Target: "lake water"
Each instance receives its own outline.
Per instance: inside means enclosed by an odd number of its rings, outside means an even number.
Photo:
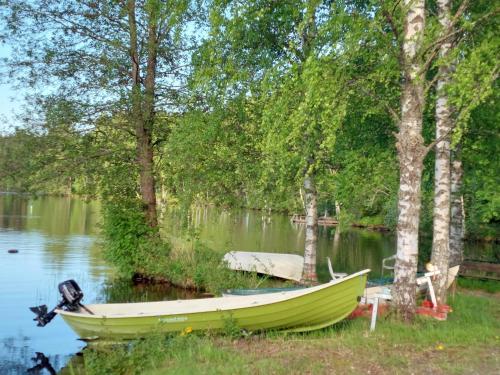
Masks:
[[[44,197],[36,199],[13,194],[0,194],[0,375],[24,373],[34,365],[35,352],[42,352],[48,357],[53,368],[58,371],[65,366],[84,345],[58,316],[44,328],[36,327],[33,314],[27,307],[46,304],[51,308],[56,304],[59,296],[57,289],[58,282],[68,279],[75,279],[85,293],[84,302],[119,302],[184,298],[189,298],[186,292],[158,287],[135,287],[128,283],[111,282],[114,276],[112,271],[103,260],[98,240],[99,216],[99,204],[72,198]],[[227,251],[231,250],[303,253],[305,226],[292,224],[287,216],[275,214],[263,216],[261,212],[244,210],[224,210],[213,208],[200,208],[191,210],[189,229],[211,248]],[[330,257],[336,272],[353,272],[366,268],[372,268],[371,278],[380,276],[381,260],[395,252],[395,239],[393,235],[360,230],[336,233],[334,228],[320,228],[318,248],[318,274],[321,280],[329,279],[325,257]],[[180,237],[182,233],[179,214],[171,213],[164,218],[164,229],[169,236]],[[476,245],[468,245],[467,252],[478,255],[492,253],[498,249],[497,245]],[[8,249],[17,249],[19,253],[9,254]],[[429,244],[424,241],[423,248],[428,250]]]

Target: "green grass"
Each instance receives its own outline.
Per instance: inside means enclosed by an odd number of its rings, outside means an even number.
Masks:
[[[500,292],[500,281],[492,280],[483,280],[470,278],[460,277],[458,279],[458,286],[462,288],[476,290],[481,290],[485,291],[489,293],[496,293]]]
[[[381,374],[432,373],[439,374],[495,373],[500,367],[500,300],[494,296],[477,296],[459,292],[450,301],[454,311],[449,314],[447,321],[442,322],[426,318],[418,318],[411,326],[386,318],[380,318],[375,332],[368,332],[368,319],[346,320],[329,328],[308,333],[287,334],[280,332],[270,332],[238,339],[232,324],[228,325],[227,333],[215,335],[210,333],[199,335],[191,334],[164,336],[157,335],[125,345],[90,349],[85,350],[85,370],[87,374],[147,374],[151,375],[170,374],[288,374],[315,373],[365,374],[369,372]]]

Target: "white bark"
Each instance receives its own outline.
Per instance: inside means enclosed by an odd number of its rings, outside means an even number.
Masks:
[[[335,235],[337,235],[337,231],[340,235],[341,227],[340,218],[341,212],[341,208],[340,204],[336,199],[335,202],[335,206],[336,218],[338,222],[338,226],[337,224],[336,229]]]
[[[306,213],[306,229],[305,242],[304,261],[302,278],[302,282],[307,283],[312,283],[317,281],[316,266],[317,237],[318,225],[317,198],[317,193],[312,179],[310,176],[306,176],[304,182]]]
[[[334,237],[333,242],[333,254],[332,259],[334,260],[340,249],[340,239],[341,233],[338,226],[335,229]]]
[[[461,264],[463,260],[463,249],[464,245],[463,243],[465,235],[465,214],[463,201],[463,197],[461,193],[463,172],[462,163],[458,156],[455,153],[451,165],[451,212],[450,235],[450,257],[449,262],[450,266]]]
[[[419,61],[419,53],[422,43],[423,33],[425,25],[425,0],[404,0],[404,7],[407,11],[404,22],[404,36],[402,52],[402,62],[403,78],[401,102],[401,120],[396,144],[398,152],[400,171],[400,184],[398,198],[397,250],[395,268],[394,303],[399,314],[404,320],[411,320],[414,315],[416,304],[416,277],[417,265],[419,220],[421,204],[421,180],[425,150],[422,134],[422,120],[424,103],[423,86],[423,78]]]
[[[440,66],[438,71],[436,113],[436,138],[445,137],[436,144],[435,171],[435,181],[433,223],[432,263],[440,272],[436,279],[434,286],[438,305],[446,303],[447,277],[449,262],[449,244],[450,210],[450,134],[453,122],[451,115],[451,110],[445,90],[450,80],[450,67],[446,62]],[[439,21],[444,33],[448,32],[451,21],[450,9],[452,0],[438,0],[438,13]],[[445,60],[451,50],[451,42],[444,42],[440,47],[440,57]]]

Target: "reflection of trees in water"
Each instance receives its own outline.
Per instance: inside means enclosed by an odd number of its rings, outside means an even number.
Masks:
[[[92,264],[90,270],[94,269],[93,265],[100,256],[96,257],[96,251],[89,257],[85,252],[90,249],[95,249],[92,245],[95,238],[91,235],[96,233],[99,206],[97,202],[88,203],[80,199],[65,197],[50,197],[28,198],[22,195],[12,194],[8,195],[0,195],[0,220],[3,227],[40,233],[41,239],[37,247],[44,247],[43,255],[48,258],[45,262],[55,269],[64,269],[68,253],[76,251],[84,255],[82,261],[89,259]],[[94,276],[98,277],[97,266]]]
[[[65,197],[44,197],[33,200],[33,211],[36,215],[40,216],[38,220],[29,220],[27,229],[39,230],[48,235],[53,236],[76,235],[88,235],[95,234],[96,230],[96,224],[99,217],[99,206],[96,202],[88,203],[80,199]]]
[[[40,231],[49,236],[59,236],[71,234],[80,235],[87,235],[94,234],[97,228],[96,224],[99,217],[99,205],[96,201],[88,203],[81,199],[65,197],[46,197],[30,198],[24,195],[10,194],[0,194],[0,222],[2,227],[15,229],[19,230],[23,229]]]
[[[203,295],[194,291],[176,288],[166,284],[135,283],[129,279],[118,278],[109,282],[105,283],[99,296],[98,303],[117,303],[140,302],[158,301],[167,300],[186,299],[199,298],[203,297]]]
[[[30,340],[26,337],[8,337],[0,340],[0,373],[6,375],[23,373],[26,369],[29,362],[30,356],[32,353],[28,346]]]
[[[21,230],[25,228],[29,213],[28,210],[29,205],[29,201],[26,196],[19,195],[13,194],[0,194],[0,228],[9,228],[17,230]]]
[[[198,207],[191,210],[191,218],[192,226],[196,227],[200,240],[208,246],[221,252],[232,250],[289,253],[302,255],[304,250],[304,225],[291,223],[289,216],[278,214],[266,215],[264,222],[262,212],[250,210],[235,210],[229,211],[214,207]],[[329,281],[329,274],[326,261],[327,256],[332,259],[333,267],[336,272],[354,272],[370,267],[373,271],[370,277],[377,277],[380,273],[382,258],[392,255],[395,251],[394,235],[360,230],[347,230],[340,235],[335,227],[326,227],[320,226],[318,240],[318,259],[317,273],[321,281]],[[182,237],[182,231],[171,227],[180,220],[173,218],[180,213],[175,211],[167,215],[165,222],[167,232],[176,233],[177,237]]]
[[[394,254],[394,237],[389,235],[373,232],[354,230],[338,233],[334,233],[330,248],[330,254],[335,272],[345,272],[349,273],[356,272],[362,269],[369,268],[373,271],[369,275],[370,278],[378,277],[380,274],[382,259]],[[325,259],[327,255],[321,257]]]
[[[45,237],[45,241],[39,245],[43,247],[44,263],[49,265],[52,269],[63,270],[70,266],[73,268],[77,262],[80,266],[81,271],[89,272],[92,277],[97,278],[101,277],[104,270],[108,268],[102,257],[101,247],[97,238],[80,235],[70,235],[58,237]]]

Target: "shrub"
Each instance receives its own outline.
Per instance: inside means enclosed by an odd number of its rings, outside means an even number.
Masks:
[[[139,200],[129,199],[121,199],[123,200],[109,202],[105,203],[103,208],[104,218],[103,231],[105,256],[107,260],[114,264],[122,274],[131,276],[135,273],[139,273],[154,276],[161,274],[162,269],[168,262],[168,257],[171,247],[166,241],[161,238],[157,230],[152,228],[147,225]]]

